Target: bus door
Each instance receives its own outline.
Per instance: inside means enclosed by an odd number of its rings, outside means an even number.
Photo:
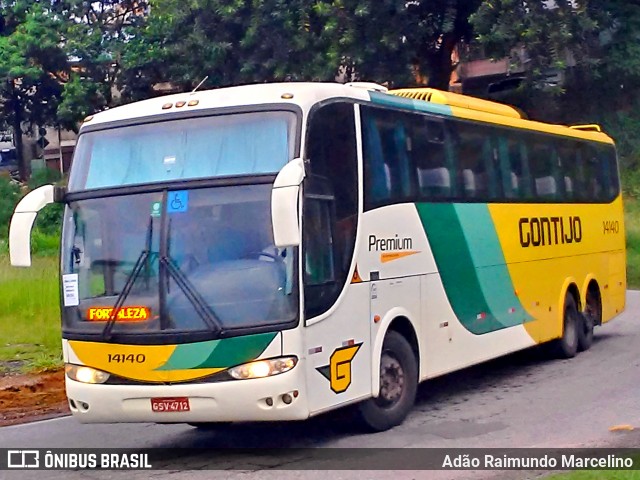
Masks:
[[[326,180],[310,175],[305,180],[305,203],[303,217],[303,266],[305,313],[304,355],[306,355],[307,385],[310,413],[318,413],[332,407],[368,397],[371,392],[371,345],[369,333],[369,284],[358,281],[356,273],[350,274],[353,248],[345,244],[355,239],[345,238],[344,231],[351,231],[355,237],[355,224],[346,226],[346,222],[356,222],[354,218],[343,218],[339,223],[335,217],[335,198],[330,184]]]

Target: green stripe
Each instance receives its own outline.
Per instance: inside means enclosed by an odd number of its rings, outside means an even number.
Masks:
[[[428,238],[447,296],[456,315],[465,328],[475,334],[482,334],[523,323],[529,319],[514,291],[513,285],[508,271],[494,225],[486,204],[437,204],[421,203],[416,206]],[[485,314],[485,318],[479,318],[480,314]]]
[[[462,227],[483,294],[491,312],[504,327],[516,325],[531,320],[525,311],[515,293],[514,289],[494,223],[486,204],[456,204],[455,209]]]
[[[155,370],[178,370],[195,368],[209,357],[221,340],[210,341],[187,344],[179,344],[165,364]]]
[[[260,356],[277,335],[276,333],[266,333],[264,334],[249,335],[230,338],[222,340],[205,361],[198,365],[198,368],[226,368],[248,362],[253,360]]]
[[[264,334],[248,335],[218,340],[178,345],[167,362],[155,370],[174,370],[204,368],[226,368],[251,361],[260,356],[278,333],[266,333]]]

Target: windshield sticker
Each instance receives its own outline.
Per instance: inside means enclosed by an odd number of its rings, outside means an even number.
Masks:
[[[161,202],[157,201],[159,202],[156,202],[152,203],[151,210],[151,216],[154,217],[160,217],[161,215]]]
[[[167,201],[167,212],[170,213],[186,212],[188,209],[188,193],[187,189],[182,191],[178,191],[170,192]]]
[[[64,306],[79,306],[78,275],[79,274],[63,274],[63,300]]]
[[[150,317],[150,308],[143,306],[130,306],[128,307],[121,307],[118,311],[116,318],[117,321],[147,321]],[[86,318],[90,321],[107,321],[110,319],[113,312],[113,307],[92,307],[87,310]]]

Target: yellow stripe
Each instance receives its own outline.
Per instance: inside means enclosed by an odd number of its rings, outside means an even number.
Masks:
[[[615,144],[610,137],[603,133],[572,129],[566,126],[549,124],[533,121],[520,119],[499,115],[471,110],[454,106],[450,106],[451,110],[455,117],[497,124],[535,131],[582,139],[586,139],[609,144]]]
[[[192,380],[216,373],[225,369],[222,368],[210,368],[175,370],[156,370],[165,364],[175,350],[176,345],[126,345],[106,343],[74,341],[69,341],[69,345],[80,361],[85,365],[129,379],[153,382],[168,382]]]

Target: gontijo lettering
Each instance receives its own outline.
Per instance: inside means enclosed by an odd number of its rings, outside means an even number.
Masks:
[[[540,246],[577,243],[581,242],[582,238],[582,226],[580,216],[571,216],[569,217],[544,217],[520,218],[519,223],[519,236],[521,247],[536,247]]]

